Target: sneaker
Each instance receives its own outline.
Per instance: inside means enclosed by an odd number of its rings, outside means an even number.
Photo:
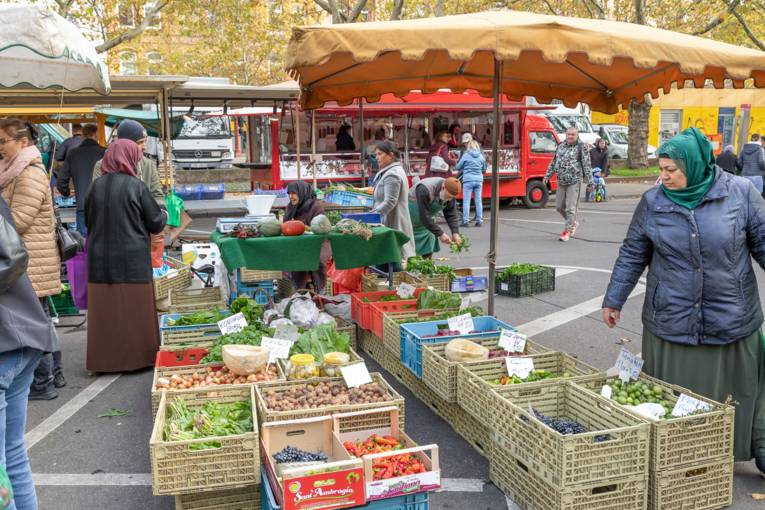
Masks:
[[[469,227],[469,222],[463,222],[461,225],[461,227]]]
[[[66,386],[67,382],[62,372],[58,373],[54,375],[54,380],[53,385],[54,383],[55,388],[62,388]]]
[[[475,224],[476,227],[481,227],[482,225],[482,221],[480,220],[478,221],[476,221]]]
[[[48,388],[44,390],[38,390],[30,389],[28,400],[52,400],[58,398],[58,392],[53,388]]]
[[[572,227],[570,232],[570,236],[574,236],[575,233],[578,227],[578,222],[574,222],[573,226]]]
[[[760,474],[764,479],[765,477],[765,457],[755,457],[755,463],[757,468],[760,472]]]
[[[564,230],[561,235],[560,237],[560,241],[564,242],[569,241],[570,237],[570,236],[569,232]]]

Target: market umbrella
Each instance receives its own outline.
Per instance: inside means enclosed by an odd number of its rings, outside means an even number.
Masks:
[[[743,87],[745,80],[752,79],[755,87],[765,87],[765,53],[716,41],[629,23],[542,15],[504,10],[462,15],[391,22],[378,22],[294,28],[288,49],[286,66],[301,86],[300,103],[304,109],[317,108],[330,101],[347,104],[360,97],[375,103],[385,92],[401,96],[413,90],[429,93],[446,88],[456,92],[472,89],[495,100],[494,125],[499,126],[501,92],[514,99],[533,95],[543,103],[560,98],[568,107],[582,101],[598,112],[613,113],[633,99],[642,101],[646,92],[657,98],[660,89],[668,93],[673,83],[682,88],[688,79],[701,88],[709,78],[720,89],[728,78],[735,87]],[[489,264],[489,313],[493,312],[496,237],[498,225],[497,164],[492,164],[492,207]],[[493,162],[497,162],[498,129],[493,129]]]
[[[87,41],[76,26],[46,7],[34,5],[0,4],[0,83],[0,87],[11,87],[27,85],[37,88],[61,88],[68,91],[92,89],[102,94],[108,94],[110,90],[108,71],[91,42]]]

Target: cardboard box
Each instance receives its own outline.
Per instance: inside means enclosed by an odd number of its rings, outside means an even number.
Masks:
[[[263,462],[269,483],[282,510],[303,510],[338,509],[365,505],[365,500],[362,461],[349,455],[333,431],[333,422],[330,416],[312,418],[266,423],[262,426],[261,442]],[[326,454],[329,460],[324,464],[303,465],[293,468],[283,465],[277,466],[273,456],[288,446],[315,453],[322,452]]]
[[[363,462],[365,489],[368,501],[372,501],[435,490],[441,487],[438,447],[436,444],[419,446],[399,428],[398,407],[388,407],[380,409],[333,415],[334,429],[341,442],[349,441],[354,443],[365,441],[374,434],[381,436],[391,436],[397,439],[404,448],[387,452],[366,455],[362,457]],[[374,465],[378,460],[406,454],[413,454],[426,468],[426,472],[378,480],[374,480]],[[357,423],[374,424],[374,428],[359,429]]]

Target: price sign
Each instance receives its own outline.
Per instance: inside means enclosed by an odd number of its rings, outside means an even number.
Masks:
[[[285,359],[289,357],[290,350],[294,342],[290,340],[266,337],[264,336],[261,341],[261,346],[269,351],[269,363],[273,363],[278,359]]]
[[[600,392],[602,396],[608,399],[612,398],[612,394],[613,392],[611,386],[607,385],[603,385]]]
[[[525,352],[525,347],[527,339],[527,336],[521,333],[505,329],[501,329],[501,332],[498,346],[502,349],[509,352],[517,352],[521,353]]]
[[[222,320],[217,322],[218,327],[222,334],[226,334],[235,333],[240,331],[245,328],[248,324],[242,312],[232,315]]]
[[[354,388],[365,384],[372,383],[372,379],[364,362],[360,362],[342,366],[340,368],[341,373],[348,388]]]
[[[448,325],[449,329],[453,331],[457,331],[461,334],[468,334],[474,330],[474,324],[473,319],[470,313],[469,313],[454,317],[448,319]]]
[[[502,291],[509,292],[509,284],[507,283],[501,282],[500,284],[500,288]]]
[[[414,296],[415,291],[415,287],[410,284],[405,282],[401,282],[397,288],[397,295],[403,299],[407,299]]]
[[[516,376],[522,379],[526,379],[534,368],[533,360],[531,358],[517,357],[509,357],[505,358],[508,374],[510,376]]]
[[[671,413],[672,417],[680,417],[687,416],[699,411],[707,412],[712,410],[711,405],[683,393],[680,396]]]
[[[282,323],[278,325],[275,330],[274,338],[279,339],[289,340],[294,342],[299,338],[300,334],[298,328],[293,324]]]
[[[616,367],[620,378],[623,382],[627,382],[631,380],[637,380],[642,369],[644,362],[641,358],[633,354],[625,348],[622,348],[616,362]]]

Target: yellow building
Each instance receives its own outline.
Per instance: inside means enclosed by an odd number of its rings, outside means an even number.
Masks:
[[[757,89],[716,89],[708,88],[700,89],[684,88],[661,96],[653,101],[649,119],[649,130],[648,143],[658,147],[660,143],[688,127],[696,127],[708,135],[718,134],[722,136],[722,147],[731,143],[738,148],[738,135],[741,129],[741,105],[750,105],[750,123],[747,132],[765,134],[765,90]],[[627,110],[614,114],[608,115],[593,111],[592,118],[593,124],[617,123],[626,125],[628,121]]]

